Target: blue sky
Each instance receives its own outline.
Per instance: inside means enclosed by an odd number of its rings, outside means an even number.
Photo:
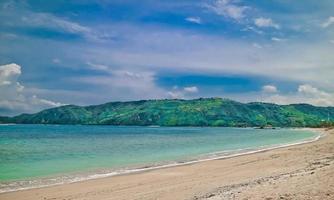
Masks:
[[[67,104],[91,105],[112,101],[138,100],[143,99],[216,97],[231,98],[242,102],[261,101],[283,104],[302,102],[324,106],[334,106],[334,2],[330,0],[318,1],[314,0],[296,1],[283,0],[261,1],[228,0],[174,1],[156,1],[98,0],[94,1],[78,0],[67,1],[63,0],[46,1],[42,0],[28,0],[24,1],[4,0],[0,2],[0,115],[13,115],[24,112],[35,112],[45,108]]]

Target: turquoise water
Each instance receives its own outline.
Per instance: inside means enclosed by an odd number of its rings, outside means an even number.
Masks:
[[[163,127],[132,127],[64,125],[0,125],[0,181],[4,182],[60,175],[81,172],[95,171],[109,169],[117,169],[128,167],[148,166],[169,161],[184,161],[207,155],[213,152],[230,151],[244,149],[256,149],[281,144],[294,143],[317,136],[314,132],[305,130],[287,129],[263,130],[248,128],[227,128]]]

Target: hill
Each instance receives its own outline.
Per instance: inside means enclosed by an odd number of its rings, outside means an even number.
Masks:
[[[5,123],[40,124],[89,124],[112,125],[134,125],[145,126],[149,125],[170,126],[226,126],[235,127],[258,126],[299,127],[314,127],[319,126],[328,120],[328,116],[334,116],[334,107],[318,107],[306,104],[279,105],[267,103],[242,103],[226,99],[216,98],[201,98],[192,100],[167,99],[163,100],[147,100],[124,102],[112,102],[104,104],[91,106],[82,106],[68,105],[49,109],[33,114],[23,114],[13,117],[0,117],[0,122]]]

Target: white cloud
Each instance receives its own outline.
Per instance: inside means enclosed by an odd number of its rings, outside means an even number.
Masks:
[[[38,106],[45,105],[47,107],[56,107],[64,105],[64,104],[58,102],[54,102],[49,100],[37,97],[37,95],[33,95],[30,99],[31,103],[34,105]]]
[[[262,28],[271,27],[277,29],[278,29],[281,27],[271,19],[269,18],[265,18],[262,17],[254,19],[254,24],[258,27]]]
[[[244,31],[251,31],[256,33],[260,35],[263,35],[264,33],[264,32],[252,26],[247,26],[241,30]]]
[[[60,18],[48,13],[30,13],[20,19],[27,25],[34,26],[39,26],[53,28],[70,33],[75,33],[88,34],[93,31],[90,28],[86,27],[74,22]]]
[[[241,6],[237,4],[239,2],[232,0],[216,0],[211,4],[206,4],[205,7],[206,7],[214,12],[218,15],[224,16],[224,17],[233,19],[239,21],[245,17],[245,13],[247,9],[250,9],[246,6]]]
[[[88,62],[86,63],[90,68],[91,69],[95,70],[100,71],[110,72],[109,66],[101,64],[91,63],[93,62]]]
[[[322,22],[321,26],[324,28],[326,28],[330,26],[334,23],[334,16],[329,17],[323,24]]]
[[[272,37],[271,40],[276,42],[280,42],[285,41],[285,39],[274,37]]]
[[[288,45],[282,42],[276,42],[269,45],[265,44],[265,49],[250,48],[249,41],[226,39],[224,37],[198,34],[189,32],[157,30],[153,31],[147,30],[136,30],[134,38],[133,35],[134,31],[128,31],[133,34],[128,36],[124,34],[125,38],[130,38],[129,44],[125,44],[123,48],[113,49],[103,49],[99,48],[91,49],[85,49],[84,58],[90,60],[98,60],[104,63],[113,63],[114,66],[131,66],[131,69],[156,71],[163,70],[171,70],[175,72],[188,72],[219,75],[220,74],[241,74],[261,76],[289,81],[311,83],[318,86],[334,89],[333,68],[334,57],[332,55],[333,49],[333,45],[320,43],[306,43],[295,40],[291,40]]]
[[[1,92],[0,101],[0,109],[2,114],[9,114],[7,115],[17,114],[23,112],[35,112],[45,108],[64,105],[63,104],[45,99],[39,98],[35,95],[30,95],[25,92],[25,87],[17,80],[21,74],[21,67],[15,63],[0,66],[0,94]]]
[[[9,64],[0,66],[0,86],[5,85],[9,85],[16,81],[16,80],[21,74],[21,67],[19,65],[12,63],[13,64]]]
[[[167,98],[176,99],[183,99],[184,98],[184,94],[182,92],[178,91],[168,91],[167,94]]]
[[[296,92],[285,94],[277,94],[279,93],[272,94],[268,94],[260,99],[260,101],[270,102],[274,103],[283,104],[302,103],[306,103],[319,106],[334,106],[334,93],[330,93],[319,89],[311,85],[307,84],[299,85],[299,86]]]
[[[298,88],[298,92],[303,95],[308,97],[315,98],[315,101],[324,105],[333,105],[334,99],[334,95],[324,91],[320,90],[319,89],[308,84],[303,84],[305,85],[300,85]]]
[[[189,87],[184,87],[184,91],[188,93],[197,93],[199,91],[197,87],[196,86],[193,86]]]
[[[70,18],[57,16],[57,15],[45,12],[36,12],[29,9],[25,3],[13,1],[12,5],[9,7],[3,7],[0,11],[2,20],[0,23],[5,26],[11,27],[22,28],[30,27],[44,28],[54,31],[64,33],[74,34],[79,35],[83,37],[92,41],[103,41],[107,40],[112,39],[113,36],[108,32],[100,31],[102,30],[97,31],[93,28],[74,21]]]
[[[73,34],[79,35],[89,40],[97,42],[104,42],[108,40],[112,40],[114,36],[110,32],[106,32],[102,30],[98,31],[88,26],[85,26],[77,22],[72,21],[69,19],[62,18],[52,14],[48,13],[26,12],[21,18],[21,22],[22,20],[21,26],[40,27],[52,29],[56,31]]]
[[[167,91],[157,86],[155,82],[155,73],[150,71],[136,71],[125,69],[108,69],[108,74],[101,76],[93,76],[77,78],[73,80],[82,83],[87,83],[91,85],[95,85],[102,91],[109,91],[106,95],[115,100],[123,100],[144,99],[148,99],[167,98],[168,96]]]
[[[88,62],[87,63],[90,67],[90,69],[107,72],[114,77],[118,77],[134,79],[144,79],[146,78],[151,80],[154,75],[154,73],[153,72],[141,71],[136,72],[125,69],[114,69],[111,67],[103,64],[99,64]]]
[[[167,91],[167,98],[178,99],[183,99],[191,97],[193,97],[193,95],[199,92],[199,90],[196,86],[192,86],[180,88],[177,86],[173,86],[173,87],[172,91]]]
[[[260,44],[256,43],[254,43],[251,45],[255,48],[262,49],[263,48]]]
[[[201,24],[202,22],[200,17],[188,17],[184,19],[186,20],[186,21],[197,24]]]
[[[262,87],[262,91],[268,93],[274,93],[278,92],[277,88],[275,87],[277,86],[271,85],[266,85]]]

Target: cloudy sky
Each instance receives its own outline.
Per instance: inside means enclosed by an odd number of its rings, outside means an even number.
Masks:
[[[334,105],[334,0],[305,0],[301,1],[281,0],[256,1],[234,0],[174,0],[168,1],[146,0],[139,1],[121,0],[98,0],[94,1],[82,0],[56,0],[52,1],[38,0],[1,0],[0,8],[0,115],[13,115],[24,112],[35,112],[45,108],[67,104],[87,105],[103,103],[109,101],[170,98],[224,97],[244,102],[257,101],[274,102],[280,104],[302,102],[323,106]]]

